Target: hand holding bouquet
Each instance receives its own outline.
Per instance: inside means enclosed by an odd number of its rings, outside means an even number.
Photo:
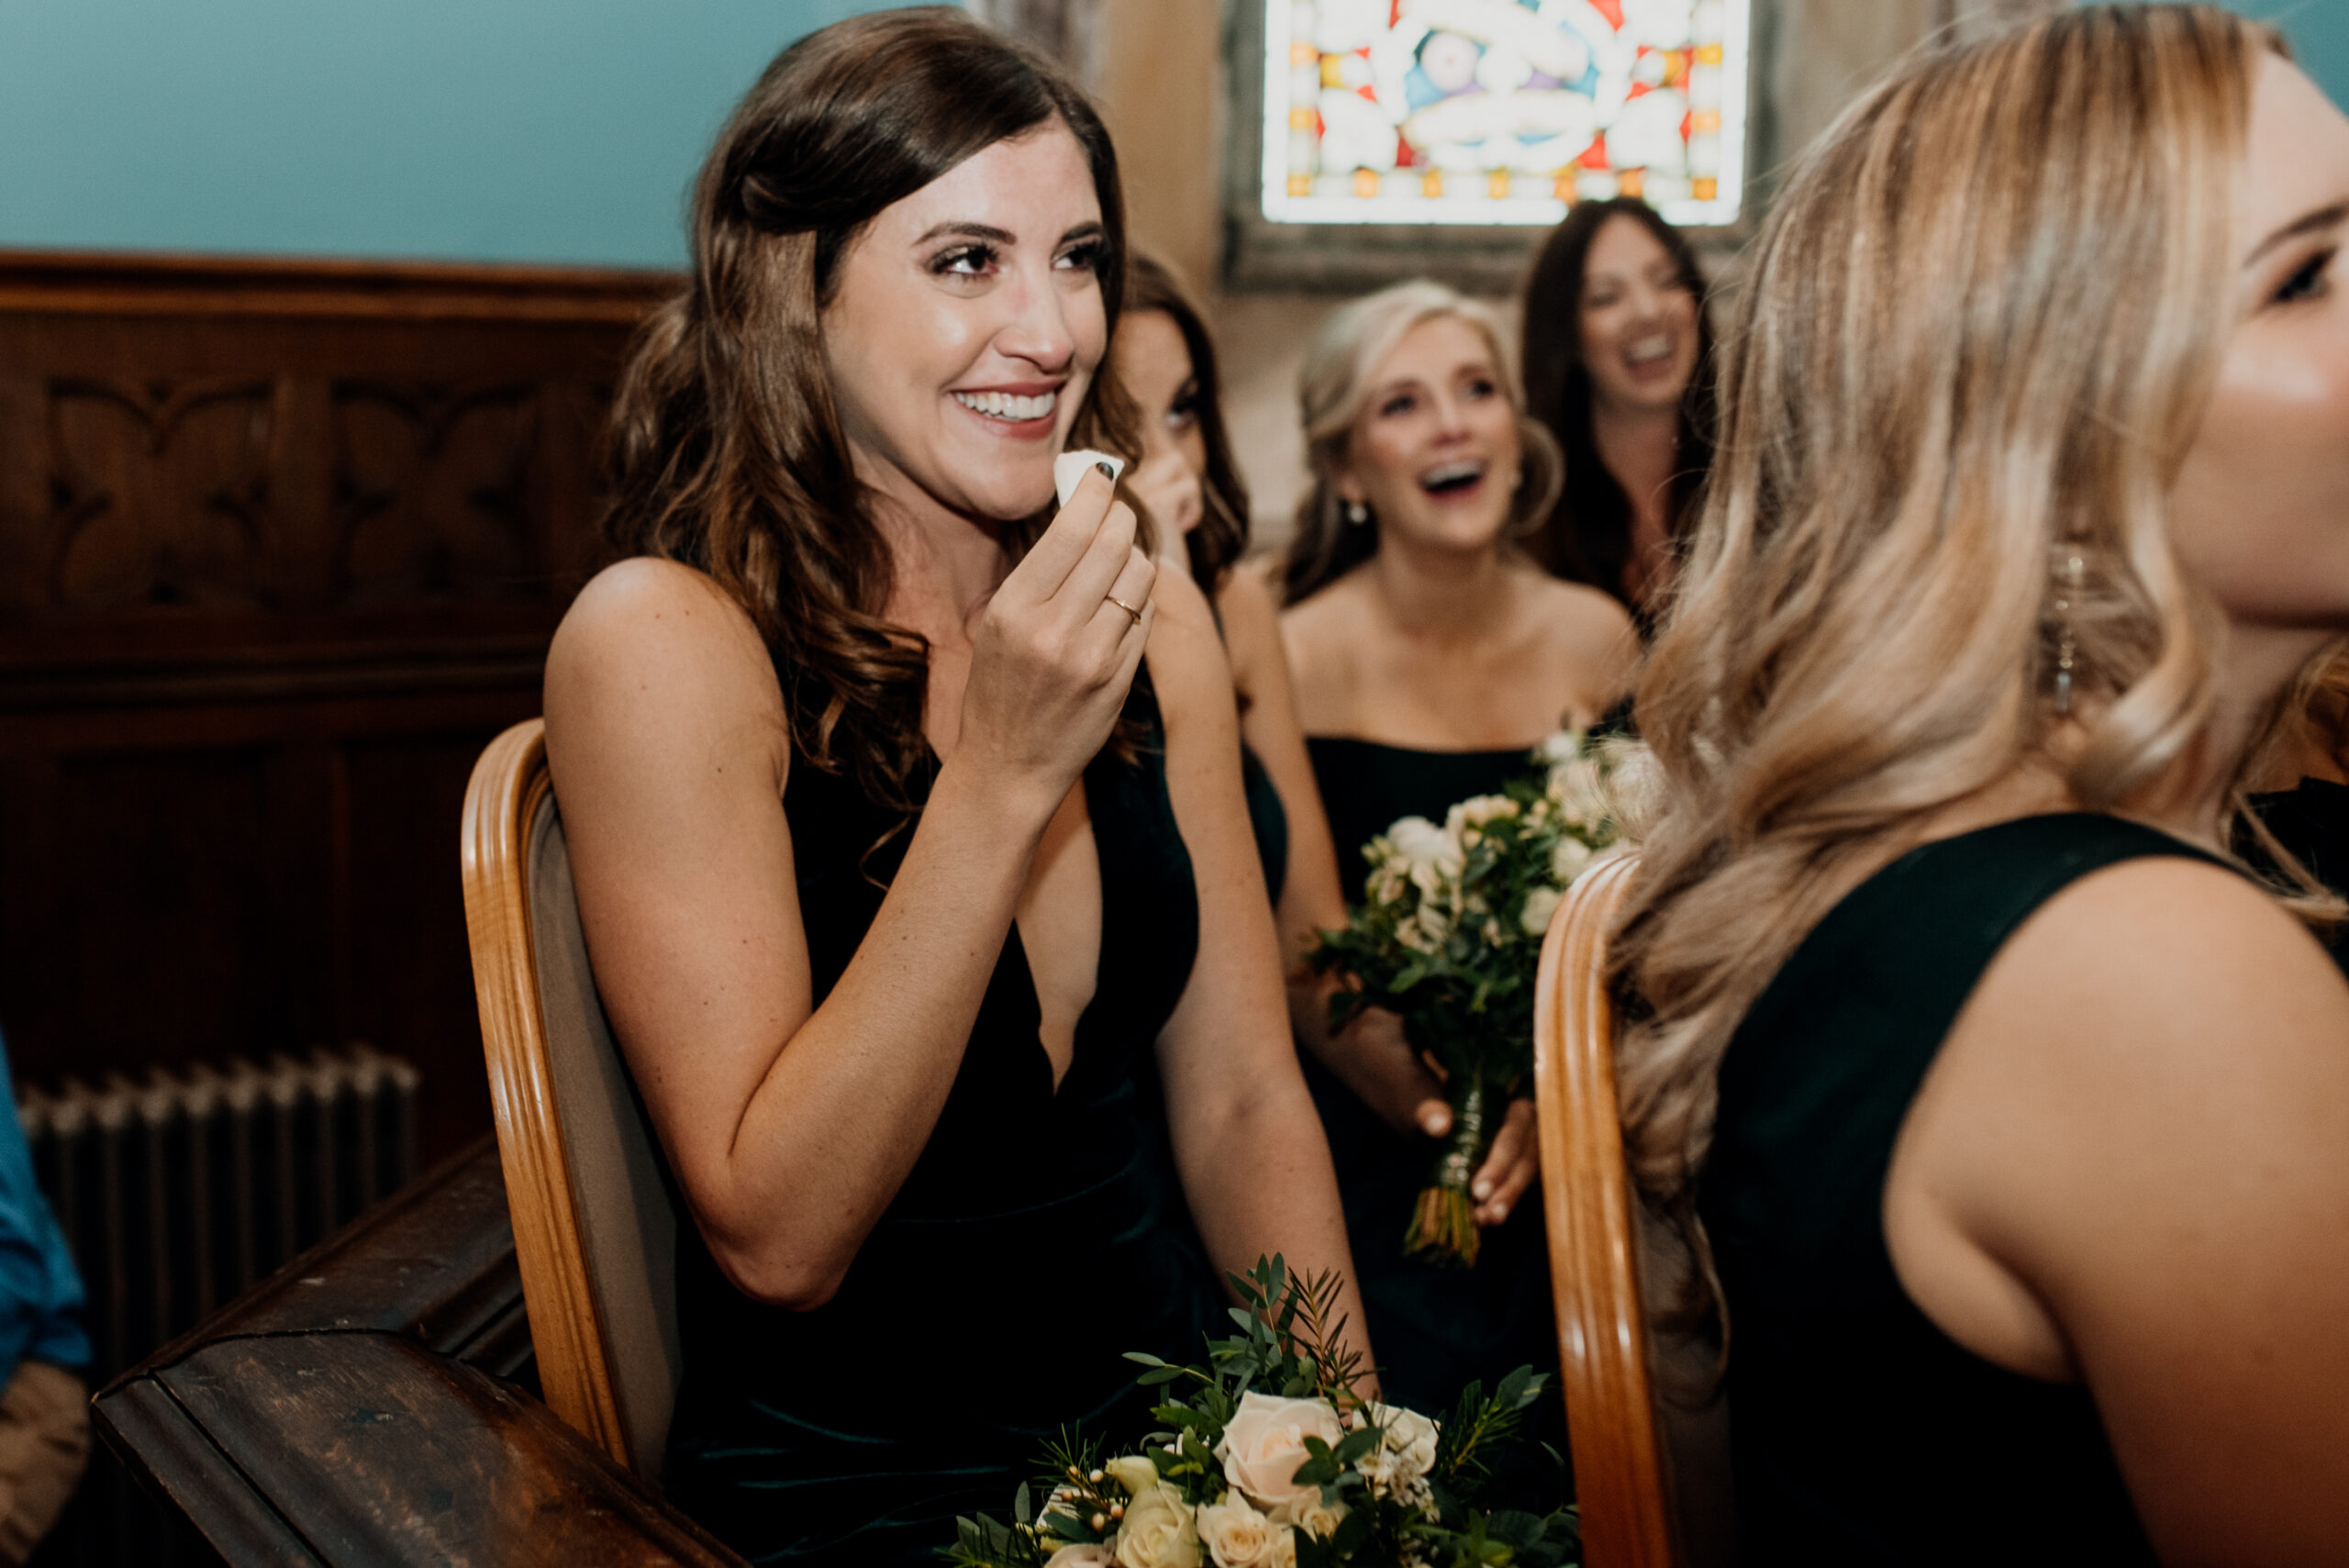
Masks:
[[[1400,1014],[1408,1042],[1436,1063],[1444,1077],[1453,1122],[1405,1238],[1406,1253],[1446,1265],[1473,1266],[1480,1245],[1469,1185],[1499,1128],[1502,1110],[1531,1078],[1535,971],[1548,924],[1566,886],[1597,855],[1623,837],[1607,784],[1617,752],[1572,730],[1551,737],[1531,753],[1528,776],[1497,794],[1455,804],[1441,827],[1422,817],[1403,817],[1364,849],[1372,866],[1363,899],[1342,929],[1325,933],[1311,962],[1354,982],[1331,998],[1333,1031],[1372,1005]]]
[[[1275,1257],[1232,1283],[1247,1307],[1231,1311],[1242,1332],[1211,1346],[1209,1368],[1178,1367],[1139,1353],[1141,1385],[1168,1388],[1168,1400],[1152,1412],[1167,1428],[1146,1440],[1142,1453],[1103,1457],[1094,1446],[1066,1438],[1048,1452],[1041,1507],[1031,1486],[1019,1487],[1010,1525],[990,1518],[958,1519],[958,1543],[941,1551],[958,1568],[1564,1568],[1580,1546],[1572,1513],[1479,1512],[1472,1506],[1498,1448],[1515,1436],[1546,1380],[1520,1367],[1488,1395],[1472,1383],[1446,1422],[1358,1396],[1359,1358],[1343,1349],[1334,1276],[1297,1279]]]

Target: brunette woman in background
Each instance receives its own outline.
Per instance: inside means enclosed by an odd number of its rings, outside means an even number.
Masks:
[[[1546,242],[1531,271],[1524,304],[1521,361],[1529,409],[1555,439],[1564,458],[1564,481],[1558,500],[1529,548],[1553,573],[1614,595],[1646,628],[1651,628],[1671,578],[1675,545],[1689,524],[1712,460],[1715,422],[1713,347],[1702,275],[1686,238],[1642,200],[1623,197],[1579,204]]]
[[[1240,567],[1250,536],[1249,498],[1232,456],[1223,417],[1215,346],[1202,313],[1163,262],[1138,253],[1129,264],[1126,297],[1110,358],[1119,382],[1135,402],[1142,456],[1125,477],[1125,488],[1149,510],[1161,531],[1161,558],[1186,570],[1212,603],[1224,638],[1240,706],[1243,776],[1251,815],[1290,968],[1297,968],[1313,932],[1344,920],[1335,862],[1297,714],[1273,594],[1261,573]]]
[[[1618,703],[1631,678],[1638,643],[1626,613],[1604,594],[1549,576],[1515,542],[1547,512],[1558,483],[1556,448],[1522,413],[1490,317],[1451,289],[1423,281],[1386,289],[1338,310],[1313,340],[1299,383],[1312,483],[1286,562],[1281,631],[1347,898],[1362,896],[1365,843],[1404,815],[1442,819],[1451,805],[1528,772],[1529,749],[1562,725],[1590,725]],[[1554,1321],[1539,1202],[1520,1203],[1535,1171],[1530,1102],[1514,1104],[1472,1189],[1486,1235],[1475,1269],[1451,1273],[1403,1259],[1401,1240],[1449,1113],[1390,1013],[1372,1012],[1358,1040],[1308,1073],[1331,1141],[1363,1289],[1394,1394],[1402,1400],[1448,1401],[1467,1378],[1492,1379],[1517,1364],[1555,1365]]]
[[[618,399],[616,538],[632,555],[589,584],[557,633],[546,679],[547,745],[598,988],[693,1224],[680,1229],[676,1296],[685,1361],[663,1479],[685,1509],[756,1562],[929,1564],[962,1514],[1001,1508],[1045,1440],[1073,1425],[1115,1442],[1138,1439],[1151,1421],[1124,1351],[1196,1360],[1226,1271],[1277,1251],[1296,1268],[1351,1271],[1328,1155],[1288,1040],[1271,920],[1242,801],[1232,690],[1208,606],[1184,575],[1159,573],[1097,472],[1054,512],[1054,457],[1071,444],[1132,454],[1128,406],[1102,368],[1121,303],[1123,213],[1112,144],[1086,98],[1054,66],[952,11],[882,11],[815,32],[774,61],[722,133],[696,187],[690,285],[644,328]]]

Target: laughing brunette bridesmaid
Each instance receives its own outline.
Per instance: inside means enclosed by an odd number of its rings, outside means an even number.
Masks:
[[[1111,143],[1085,97],[1053,67],[952,11],[879,12],[816,32],[775,60],[724,130],[697,185],[690,286],[648,325],[623,381],[618,411],[616,535],[632,556],[590,584],[558,632],[546,681],[547,740],[597,984],[693,1224],[681,1230],[676,1295],[685,1361],[664,1479],[681,1506],[754,1562],[915,1565],[952,1540],[956,1515],[1003,1507],[1045,1440],[1067,1427],[1131,1441],[1150,1424],[1121,1351],[1193,1361],[1218,1307],[1217,1273],[1277,1251],[1302,1269],[1350,1268],[1329,1158],[1287,1038],[1270,917],[1241,797],[1232,692],[1206,603],[1184,576],[1157,573],[1130,510],[1095,473],[1054,512],[1054,458],[1067,445],[1134,450],[1103,363],[1121,303],[1123,215]]]
[[[1698,260],[1685,236],[1636,196],[1580,203],[1546,242],[1531,271],[1525,301],[1521,359],[1529,407],[1559,443],[1566,466],[1561,495],[1528,549],[1554,573],[1613,595],[1647,628],[1658,613],[1712,462],[1716,415],[1712,335]]]

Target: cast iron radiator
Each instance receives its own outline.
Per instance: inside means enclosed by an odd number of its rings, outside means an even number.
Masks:
[[[417,1072],[406,1062],[357,1045],[258,1064],[241,1058],[152,1071],[139,1079],[111,1073],[103,1084],[20,1084],[17,1106],[38,1177],[85,1283],[94,1390],[406,1183],[412,1173]],[[61,1568],[106,1568],[211,1560],[200,1543],[184,1542],[96,1443],[81,1494],[36,1560]]]

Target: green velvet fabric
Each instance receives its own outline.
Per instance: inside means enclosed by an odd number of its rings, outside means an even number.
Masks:
[[[2038,907],[2079,877],[2143,856],[2210,857],[2163,833],[2106,815],[2067,814],[2018,819],[1922,846],[1895,862],[1846,896],[1803,941],[1745,1018],[1723,1059],[1715,1136],[1700,1182],[1699,1207],[1727,1298],[1731,1338],[1728,1384],[1743,1561],[1748,1564],[2149,1564],[2154,1561],[2087,1389],[2035,1381],[1994,1365],[1951,1341],[1909,1298],[1893,1271],[1882,1227],[1882,1194],[1897,1135],[1945,1035],[1998,951]]]

